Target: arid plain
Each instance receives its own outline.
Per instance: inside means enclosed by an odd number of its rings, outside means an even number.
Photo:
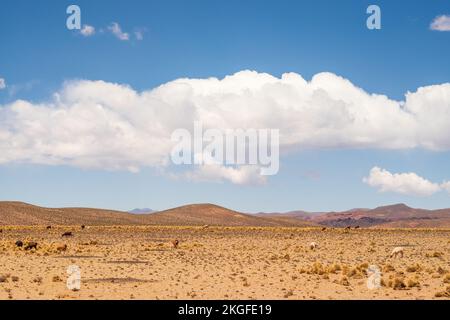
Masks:
[[[0,241],[0,299],[450,299],[450,230],[422,229],[354,229],[307,227],[275,227],[163,226],[85,226],[64,226],[1,226]],[[79,291],[69,290],[66,285],[67,267],[75,264],[81,269],[81,287]],[[381,288],[369,289],[367,283],[369,265],[375,265],[381,270]],[[392,249],[398,246],[404,247],[404,258],[389,258]],[[37,248],[25,249],[28,242],[37,242]],[[310,242],[317,242],[318,248],[310,249]],[[177,248],[172,244],[172,240],[180,240]],[[16,245],[18,239],[24,243],[23,248]],[[72,232],[72,236],[62,237],[64,232]]]

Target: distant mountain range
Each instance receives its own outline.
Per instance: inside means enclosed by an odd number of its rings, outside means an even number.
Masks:
[[[312,222],[316,224],[333,227],[345,227],[350,226],[392,228],[415,228],[422,227],[426,228],[437,227],[446,228],[450,227],[450,209],[430,210],[411,208],[404,204],[396,204],[394,205],[378,207],[374,209],[353,209],[341,212],[335,212],[313,213],[302,211],[295,211],[284,213],[271,213],[269,214],[259,213],[258,216],[268,217],[277,216],[284,216]]]
[[[143,225],[161,225],[200,226],[204,225],[219,226],[251,226],[296,227],[312,227],[316,226],[339,227],[354,226],[376,228],[450,228],[450,209],[430,210],[411,208],[404,204],[399,204],[379,207],[374,209],[356,209],[340,212],[332,212],[314,213],[303,211],[295,211],[283,213],[268,213],[248,214],[235,211],[212,204],[193,204],[156,212],[150,209],[136,209],[129,212],[88,208],[44,208],[20,202],[0,202],[0,225]]]
[[[149,214],[157,211],[147,208],[136,208],[127,212],[130,212],[128,213],[137,214]]]

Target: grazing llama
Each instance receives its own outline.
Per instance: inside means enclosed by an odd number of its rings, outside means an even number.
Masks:
[[[67,244],[58,244],[56,249],[58,252],[62,252],[67,250],[68,247]]]
[[[402,247],[395,247],[392,251],[390,257],[393,258],[397,258],[399,255],[402,259],[403,258],[404,252],[404,248]]]
[[[309,244],[311,250],[313,250],[317,248],[318,248],[318,244],[315,242],[311,242],[310,245]]]
[[[29,243],[25,246],[25,250],[29,250],[33,249],[37,250],[37,248],[38,244],[35,242],[27,242]]]

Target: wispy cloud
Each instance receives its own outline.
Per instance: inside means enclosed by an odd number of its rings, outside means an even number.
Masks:
[[[450,31],[450,15],[440,15],[435,18],[430,25],[430,29],[432,30],[439,31]]]
[[[128,33],[127,32],[123,32],[120,26],[117,22],[113,22],[108,28],[108,30],[112,32],[112,34],[122,41],[128,41],[129,39],[130,38]]]
[[[18,93],[32,90],[35,86],[39,84],[39,80],[31,80],[24,83],[16,84],[11,84],[7,86],[7,90],[10,97],[13,97],[17,95]]]
[[[448,192],[449,194],[450,192],[450,181],[447,181],[441,184],[441,188]]]
[[[445,190],[450,191],[450,182],[445,182],[442,184],[434,183],[420,176],[413,172],[407,173],[392,173],[384,169],[377,167],[371,169],[369,176],[363,179],[364,182],[370,186],[376,188],[381,192],[390,192],[414,196],[430,196],[440,191]]]
[[[5,89],[6,87],[6,82],[4,78],[0,78],[0,90]]]
[[[83,36],[88,37],[94,35],[96,31],[94,26],[88,25],[84,25],[80,32]]]
[[[90,37],[96,34],[104,34],[105,32],[109,32],[113,34],[116,38],[122,41],[128,41],[133,38],[138,41],[142,41],[144,39],[144,35],[147,30],[148,29],[140,27],[135,29],[132,33],[125,32],[122,28],[119,23],[113,21],[110,25],[105,28],[101,28],[97,29],[91,25],[85,24],[79,32],[82,36],[86,37]]]
[[[134,32],[136,39],[136,40],[140,41],[144,39],[144,32],[141,30],[137,30]]]

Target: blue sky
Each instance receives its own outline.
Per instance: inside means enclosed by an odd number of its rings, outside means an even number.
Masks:
[[[0,12],[0,78],[5,79],[6,87],[0,91],[0,108],[4,108],[21,98],[35,104],[48,102],[63,86],[63,82],[80,79],[96,80],[127,85],[138,92],[151,89],[178,78],[220,78],[244,70],[254,70],[278,77],[287,72],[295,72],[309,81],[313,75],[326,71],[348,79],[356,86],[368,92],[387,95],[391,100],[405,100],[404,95],[421,87],[450,82],[450,32],[430,31],[430,23],[439,15],[450,15],[450,4],[443,1],[141,1],[12,1],[4,0]],[[47,206],[90,206],[128,210],[137,207],[166,208],[188,203],[211,202],[242,211],[341,210],[356,207],[370,207],[403,201],[412,206],[431,208],[450,207],[450,194],[444,190],[425,196],[380,191],[361,181],[375,165],[396,174],[412,172],[436,184],[450,180],[449,151],[445,147],[438,151],[420,148],[347,148],[306,148],[282,157],[280,172],[264,185],[237,185],[226,181],[222,183],[175,180],[153,168],[143,168],[137,173],[121,170],[106,170],[61,164],[51,165],[12,161],[0,163],[0,200],[19,200]],[[66,28],[66,7],[72,3],[81,6],[82,23],[94,26],[97,32],[88,38]],[[366,8],[371,4],[379,4],[382,14],[382,30],[366,29]],[[128,41],[121,41],[107,30],[114,21],[131,37]],[[133,31],[143,31],[143,40],[136,39]],[[443,106],[450,109],[450,103]]]

